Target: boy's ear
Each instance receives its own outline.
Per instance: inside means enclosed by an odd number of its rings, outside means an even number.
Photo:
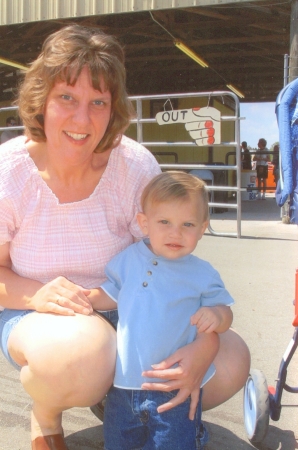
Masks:
[[[206,230],[209,225],[209,220],[208,220],[204,222],[203,221],[201,231],[201,235],[199,239],[200,240],[204,234]]]
[[[204,233],[209,225],[209,219],[207,220],[203,223],[203,228],[204,232],[203,230]]]
[[[139,212],[136,217],[137,219],[138,224],[142,231],[144,235],[147,235],[148,229],[147,221],[147,217],[143,212]]]

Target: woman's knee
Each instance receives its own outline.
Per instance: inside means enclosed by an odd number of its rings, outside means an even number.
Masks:
[[[107,371],[112,371],[114,367],[116,354],[116,334],[112,327],[102,319],[96,316],[60,316],[49,314],[31,314],[22,320],[12,332],[9,341],[9,349],[12,356],[20,365],[28,365],[32,371],[37,375],[63,372],[64,376],[79,367],[82,375],[89,368],[97,368],[105,365]]]
[[[220,335],[220,346],[219,351],[215,359],[215,364],[220,366],[225,365],[226,368],[231,377],[237,378],[239,384],[243,381],[244,384],[248,375],[250,366],[250,353],[247,345],[240,335],[234,330],[230,328],[227,332]]]
[[[67,317],[44,314],[39,315],[31,314],[29,320],[25,319],[18,326],[12,338],[12,350],[16,355],[18,350],[13,348],[23,337],[22,352],[23,357],[26,362],[21,372],[21,381],[27,392],[34,398],[38,391],[43,392],[54,389],[57,395],[68,397],[71,405],[90,405],[105,394],[112,382],[114,371],[116,352],[116,344],[115,331],[107,322],[95,316],[84,316],[80,315]]]
[[[216,369],[216,373],[212,379],[208,382],[204,388],[203,403],[203,409],[206,410],[211,409],[223,403],[235,395],[244,385],[248,377],[250,366],[250,353],[246,344],[239,334],[232,330],[228,330],[227,332],[220,335],[220,346],[219,351],[214,361]]]

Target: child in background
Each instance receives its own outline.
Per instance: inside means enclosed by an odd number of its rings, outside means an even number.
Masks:
[[[268,171],[268,162],[270,162],[270,159],[269,155],[267,147],[266,149],[267,142],[264,138],[260,138],[258,142],[258,149],[253,159],[256,163],[257,176],[258,186],[259,191],[258,192],[258,200],[265,200],[266,189],[267,185]],[[264,193],[261,195],[261,191]],[[263,185],[263,190],[262,188]]]
[[[142,211],[137,216],[138,223],[146,238],[132,245],[114,257],[106,267],[107,280],[102,286],[101,304],[93,305],[94,309],[101,310],[118,307],[119,319],[117,331],[117,357],[114,384],[107,395],[104,420],[105,450],[147,449],[160,448],[164,450],[182,449],[193,450],[200,449],[201,398],[195,414],[189,413],[191,398],[173,408],[171,400],[177,392],[148,391],[142,388],[143,383],[152,379],[146,379],[146,371],[159,368],[158,364],[179,348],[195,340],[197,333],[221,333],[226,331],[232,323],[232,313],[230,307],[234,302],[224,285],[217,271],[208,263],[192,255],[208,224],[208,194],[203,181],[183,172],[165,172],[154,178],[145,189],[142,196]],[[215,369],[212,364],[204,378],[203,385],[213,376]]]

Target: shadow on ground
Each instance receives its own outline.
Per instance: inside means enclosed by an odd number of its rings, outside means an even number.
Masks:
[[[208,450],[229,450],[233,448],[248,450],[250,449],[267,450],[293,450],[298,449],[298,443],[292,430],[282,430],[274,426],[269,426],[268,432],[266,437],[261,445],[257,446],[252,445],[247,438],[247,441],[243,440],[227,429],[212,423],[205,422],[210,436],[210,441],[208,445]]]
[[[99,450],[104,449],[103,432],[103,425],[92,427],[78,431],[67,436],[65,440],[69,450],[88,450],[95,449]]]

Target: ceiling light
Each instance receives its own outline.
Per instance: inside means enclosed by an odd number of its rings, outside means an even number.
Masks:
[[[241,98],[244,98],[245,96],[244,94],[232,85],[231,84],[227,84],[226,87],[227,87],[237,95]]]
[[[17,62],[11,60],[5,59],[7,58],[0,57],[0,63],[14,67],[15,67],[22,70],[28,70],[28,67]]]
[[[180,41],[176,40],[174,41],[174,45],[187,55],[204,68],[205,68],[209,67],[207,63],[199,56],[184,44]]]

